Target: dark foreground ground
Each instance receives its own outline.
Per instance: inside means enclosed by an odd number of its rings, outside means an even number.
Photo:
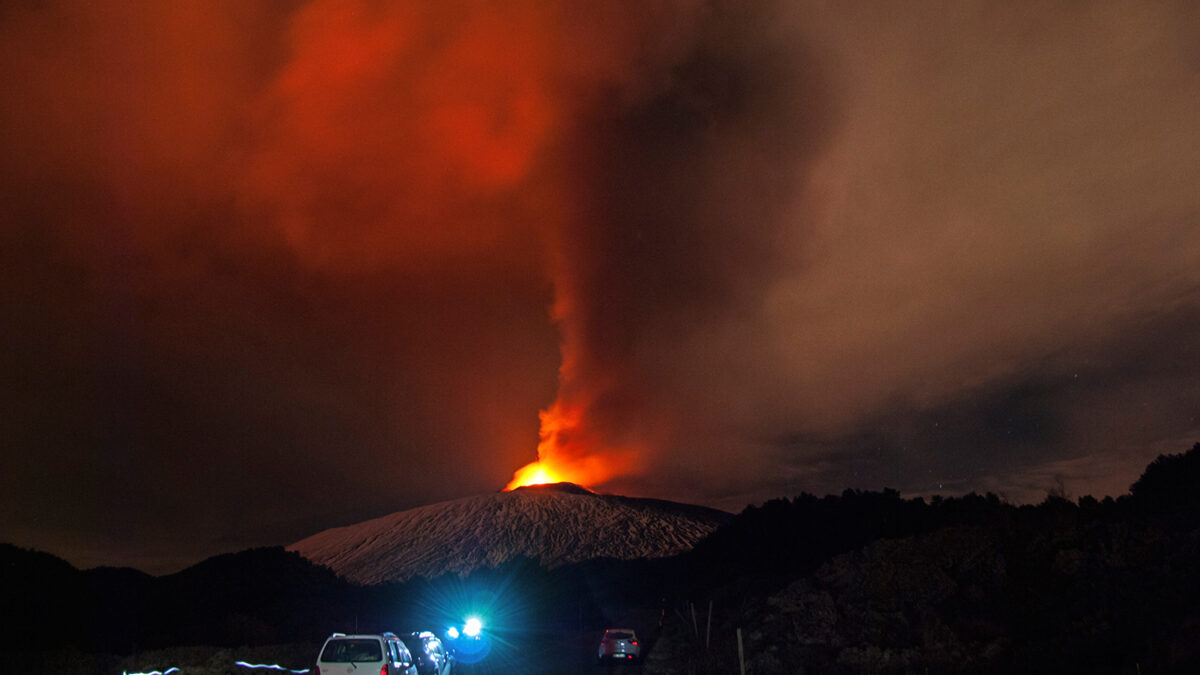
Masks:
[[[62,675],[90,674],[105,675],[163,672],[170,668],[179,668],[178,675],[250,675],[258,673],[277,675],[288,671],[275,669],[251,669],[236,665],[236,661],[267,665],[278,665],[289,670],[311,669],[320,645],[284,645],[266,649],[271,652],[269,659],[263,648],[248,650],[195,647],[163,649],[128,657],[88,654],[77,652],[46,653],[40,656],[34,670],[18,667],[21,659],[7,661],[3,667],[5,672],[52,672]],[[462,675],[619,675],[663,672],[651,662],[634,664],[620,663],[597,665],[595,656],[600,634],[590,632],[559,635],[528,636],[520,650],[499,646],[477,664],[457,663],[454,671]]]
[[[495,635],[492,649],[487,658],[476,664],[459,664],[462,675],[498,675],[510,673],[526,673],[530,675],[620,675],[627,673],[656,673],[656,649],[660,633],[657,610],[626,610],[613,621],[611,627],[631,628],[635,630],[642,648],[642,660],[636,663],[617,662],[598,664],[596,659],[602,630],[579,630],[540,634],[523,633],[518,631]]]
[[[656,610],[633,610],[614,622],[614,627],[628,627],[636,630],[643,649],[643,661],[636,663],[596,663],[597,650],[602,630],[571,630],[555,632],[526,632],[511,630],[488,633],[489,646],[486,655],[476,663],[457,662],[454,670],[461,675],[614,675],[667,673],[674,671],[657,658],[656,647],[660,633]],[[11,655],[0,663],[3,672],[53,672],[57,675],[93,674],[114,675],[161,672],[179,667],[178,675],[276,675],[293,670],[312,669],[321,644],[295,644],[236,649],[196,646],[149,651],[126,657],[91,654],[71,650],[22,656]],[[238,661],[269,666],[276,665],[285,669],[252,669],[237,665]]]

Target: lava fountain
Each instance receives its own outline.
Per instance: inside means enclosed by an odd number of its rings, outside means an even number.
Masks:
[[[539,441],[537,452],[539,459],[515,471],[512,479],[504,489],[511,490],[524,486],[564,482],[571,482],[586,486],[586,476],[568,466],[566,449],[571,429],[578,426],[578,414],[568,414],[559,400],[550,408],[539,413],[540,422]]]
[[[567,407],[560,398],[550,408],[539,413],[541,425],[539,433],[538,459],[517,470],[504,490],[513,490],[522,486],[569,482],[588,487],[602,483],[618,474],[627,473],[636,455],[634,448],[614,448],[606,445],[597,453],[598,444],[587,440],[588,434],[583,424],[582,407]]]

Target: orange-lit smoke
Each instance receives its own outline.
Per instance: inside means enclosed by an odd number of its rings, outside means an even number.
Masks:
[[[539,267],[544,258],[531,250],[531,239],[562,228],[563,201],[570,192],[559,169],[549,169],[556,155],[570,154],[561,141],[583,105],[592,104],[611,83],[629,79],[641,57],[634,45],[647,42],[662,11],[624,11],[636,7],[521,1],[498,4],[482,1],[399,3],[370,0],[312,0],[291,16],[283,43],[288,56],[259,101],[254,126],[259,139],[244,182],[246,201],[277,227],[290,246],[310,265],[337,270],[387,267],[422,268],[466,260],[499,260]]]
[[[421,285],[407,298],[380,298],[381,313],[420,310],[439,327],[423,329],[439,339],[396,336],[398,368],[437,410],[458,410],[507,453],[487,470],[496,476],[528,461],[536,439],[538,463],[513,481],[568,480],[593,486],[642,468],[645,447],[662,445],[644,428],[664,426],[662,410],[642,414],[637,358],[664,363],[652,350],[630,351],[633,332],[663,313],[653,303],[655,285],[676,275],[669,261],[686,258],[689,230],[668,239],[678,252],[672,256],[652,245],[621,249],[662,224],[636,222],[647,206],[692,193],[668,168],[694,166],[696,154],[669,154],[683,141],[707,137],[679,135],[698,119],[708,128],[715,106],[690,94],[675,66],[690,52],[704,13],[693,0],[617,0],[601,3],[532,0],[399,3],[380,0],[312,0],[268,7],[240,2],[95,4],[63,0],[28,10],[31,26],[71,25],[69,57],[56,55],[43,35],[19,24],[0,37],[0,56],[18,69],[21,89],[0,104],[15,169],[8,175],[24,178],[68,166],[71,181],[112,186],[121,214],[112,230],[77,228],[91,241],[80,252],[130,241],[133,247],[160,248],[164,274],[208,276],[210,271],[189,254],[187,271],[173,268],[178,252],[220,230],[233,258],[286,251],[309,274],[389,273],[397,288]],[[562,353],[558,399],[541,414],[540,439],[531,438],[532,406],[522,423],[473,384],[480,368],[454,357],[441,333],[484,323],[461,297],[478,297],[475,285],[520,278],[543,294],[546,277],[552,282]],[[660,111],[642,136],[617,130],[630,112]],[[680,101],[643,106],[665,92],[676,92]],[[467,330],[456,331],[471,348],[482,343]],[[401,357],[405,346],[422,356]],[[423,357],[439,350],[442,362]]]
[[[542,413],[537,463],[513,482],[564,480],[593,485],[631,471],[638,449],[612,430],[612,420],[594,412],[609,383],[597,375],[608,371],[580,324],[591,312],[583,302],[575,236],[602,221],[584,205],[591,177],[583,174],[596,110],[615,110],[662,86],[690,31],[688,0],[581,3],[532,0],[399,3],[376,0],[310,0],[294,6],[267,8],[241,3],[145,2],[105,5],[64,1],[47,3],[47,16],[73,17],[72,58],[45,58],[40,34],[12,28],[0,48],[29,90],[0,103],[0,113],[19,164],[18,177],[69,168],[82,184],[109,184],[125,212],[118,232],[79,228],[92,242],[81,251],[129,240],[171,261],[183,242],[221,228],[231,248],[289,252],[306,270],[337,275],[396,270],[436,288],[502,276],[551,280],[563,354],[558,400]],[[439,363],[426,386],[462,410],[515,457],[509,438],[528,428],[482,410],[476,388],[444,384],[456,379]],[[453,305],[427,310],[436,317],[470,310]],[[42,10],[29,9],[29,21],[42,20]],[[204,227],[203,234],[170,231]]]
[[[580,219],[594,218],[577,209],[578,177],[578,127],[589,108],[618,106],[660,75],[646,64],[670,64],[674,41],[666,38],[680,29],[678,4],[513,2],[393,3],[367,0],[313,0],[292,17],[285,40],[289,56],[260,101],[261,142],[249,165],[246,200],[261,211],[303,261],[318,268],[354,271],[388,266],[421,270],[481,261],[550,276],[556,297],[555,318],[563,334],[559,400],[542,413],[538,460],[518,473],[510,485],[563,481],[594,485],[631,469],[634,448],[594,431],[590,411],[599,388],[573,369],[571,352],[588,351],[578,343],[577,315],[566,309],[578,291],[563,246]]]
[[[338,269],[435,267],[449,260],[496,258],[516,262],[515,248],[527,247],[536,218],[524,208],[523,188],[563,117],[562,103],[553,96],[556,32],[553,15],[536,3],[507,3],[502,10],[482,3],[405,3],[315,0],[293,16],[286,39],[290,55],[262,101],[263,141],[250,167],[249,195],[306,263]]]

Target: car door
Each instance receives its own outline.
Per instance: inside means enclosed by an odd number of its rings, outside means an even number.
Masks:
[[[407,675],[418,675],[418,671],[415,664],[415,660],[406,646],[398,638],[389,640],[397,655],[396,664],[396,673]]]
[[[450,664],[447,654],[440,642],[431,642],[430,647],[431,656],[435,658],[438,668],[439,675],[448,675],[450,671]]]
[[[400,667],[400,655],[396,647],[395,641],[389,638],[386,642],[387,648],[387,653],[385,656],[388,662],[388,674],[403,672]]]

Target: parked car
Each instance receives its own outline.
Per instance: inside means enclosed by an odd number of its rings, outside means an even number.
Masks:
[[[313,675],[419,675],[415,660],[407,646],[393,633],[354,635],[334,633],[325,642],[318,656]]]
[[[453,660],[451,656],[440,639],[432,631],[420,631],[401,636],[401,640],[405,642],[414,658],[420,675],[448,675],[451,671]]]
[[[633,629],[621,628],[612,628],[606,630],[601,640],[598,652],[598,662],[603,663],[607,661],[617,660],[636,661],[641,658],[641,647]]]

